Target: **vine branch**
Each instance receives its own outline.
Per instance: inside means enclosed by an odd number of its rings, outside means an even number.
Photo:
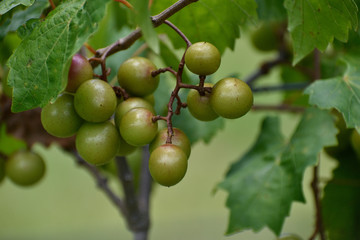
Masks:
[[[127,212],[126,207],[123,202],[110,188],[108,184],[108,179],[104,176],[101,173],[95,166],[90,164],[84,160],[76,153],[75,155],[76,157],[75,159],[77,164],[87,170],[95,179],[99,188],[100,188],[116,207],[123,216],[125,217],[127,216]]]
[[[137,40],[142,36],[141,29],[137,28],[132,32],[128,35],[118,40],[114,43],[104,48],[100,49],[98,49],[96,54],[95,57],[98,58],[105,58],[115,53],[128,48]],[[157,27],[161,25],[167,19],[185,7],[190,4],[199,1],[197,0],[179,0],[168,8],[163,11],[159,14],[152,17],[151,18],[154,27]],[[96,62],[93,62],[93,67],[97,65]]]
[[[313,179],[311,183],[311,187],[313,192],[316,211],[316,223],[315,228],[313,233],[310,237],[309,240],[313,240],[319,233],[321,240],[326,240],[325,230],[324,227],[322,215],[321,197],[319,187],[318,188],[319,182],[319,174],[320,158],[317,166],[314,166],[313,171]],[[321,58],[319,50],[315,49],[314,52],[314,68],[313,79],[314,81],[321,78]]]

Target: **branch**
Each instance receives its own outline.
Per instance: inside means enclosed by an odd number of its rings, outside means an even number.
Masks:
[[[313,179],[311,183],[311,185],[313,192],[316,210],[316,223],[314,231],[309,240],[311,240],[315,239],[316,235],[319,234],[321,240],[326,240],[326,238],[324,226],[322,217],[322,213],[321,200],[319,188],[318,186],[319,182],[319,172],[320,158],[319,161],[318,165],[314,167],[313,172]],[[321,78],[321,64],[320,53],[316,48],[314,51],[314,70],[313,79],[314,81]]]
[[[254,105],[252,106],[252,110],[259,111],[259,110],[272,111],[280,111],[296,113],[300,113],[304,112],[305,108],[303,107],[299,107],[286,104],[281,104],[279,105]]]
[[[262,92],[279,91],[286,91],[297,90],[301,90],[309,86],[309,83],[305,82],[300,82],[298,83],[289,83],[275,86],[271,86],[253,87],[252,90],[254,92]]]
[[[120,39],[114,43],[105,48],[99,49],[97,50],[97,54],[94,56],[97,58],[101,58],[105,57],[105,58],[115,53],[128,48],[137,40],[142,36],[141,30],[138,28],[132,32],[128,35],[127,36]],[[179,0],[168,8],[164,10],[164,11],[157,15],[152,17],[153,27],[157,27],[163,23],[167,19],[185,7],[190,4],[199,1],[197,0]],[[93,66],[97,66],[96,62],[92,62]]]
[[[75,155],[76,157],[75,159],[77,164],[87,170],[94,177],[96,181],[98,186],[105,194],[117,208],[121,214],[125,217],[127,216],[127,211],[125,206],[121,199],[111,190],[107,183],[108,179],[104,176],[101,173],[95,166],[88,163],[84,160],[76,153]]]
[[[137,197],[136,196],[132,173],[128,165],[126,158],[122,156],[117,156],[115,159],[119,179],[123,187],[125,197],[125,201],[127,212],[127,222],[130,229],[135,233],[140,231],[141,232],[148,229],[148,222],[143,220],[139,210]]]
[[[251,86],[253,82],[259,78],[264,75],[267,75],[275,66],[289,62],[289,53],[288,53],[284,51],[280,51],[277,57],[277,58],[274,59],[263,63],[257,70],[244,80],[250,86]]]

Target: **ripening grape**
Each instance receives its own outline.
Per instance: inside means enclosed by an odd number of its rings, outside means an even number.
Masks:
[[[44,176],[45,172],[45,163],[41,156],[34,152],[28,151],[22,150],[24,151],[18,151],[9,156],[8,160],[6,162],[6,174],[11,181],[18,185],[23,186],[30,186],[38,182]]]

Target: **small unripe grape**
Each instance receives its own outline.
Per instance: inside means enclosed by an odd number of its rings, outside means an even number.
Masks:
[[[2,182],[5,177],[5,160],[2,158],[0,158],[0,183]]]
[[[151,94],[155,91],[158,86],[159,80],[159,76],[152,77],[151,73],[158,68],[149,60],[143,57],[134,57],[125,61],[119,68],[117,76],[118,77],[118,81],[121,87],[123,87],[126,91],[132,95],[142,97]]]
[[[134,146],[143,146],[150,143],[154,138],[157,134],[158,126],[157,122],[152,121],[153,116],[154,116],[152,112],[147,109],[143,108],[134,108],[126,113],[121,119],[119,129],[122,136],[126,142]]]
[[[152,105],[147,101],[141,98],[137,97],[131,97],[124,101],[118,104],[118,105],[115,111],[115,122],[117,127],[121,126],[120,125],[120,121],[124,114],[128,112],[130,110],[134,108],[140,107],[145,108],[149,110],[154,114],[155,114],[155,111]]]
[[[191,151],[191,144],[188,138],[185,133],[181,130],[177,128],[173,128],[173,132],[174,134],[171,139],[173,145],[175,145],[179,147],[183,150],[187,157],[188,158],[189,158]],[[165,128],[159,131],[154,140],[150,143],[149,148],[150,153],[152,152],[158,147],[162,145],[166,144],[166,142],[168,134],[168,130],[169,129]]]
[[[75,54],[72,59],[68,75],[68,82],[66,87],[66,91],[71,92],[76,92],[77,88],[84,82],[93,78],[93,69],[91,65],[87,59],[81,55],[79,54]]]
[[[115,126],[111,122],[107,121],[108,122],[96,123],[84,123],[77,133],[76,138],[76,148],[79,154],[83,159],[92,164],[97,165],[105,164],[115,157],[119,149],[120,139],[119,133]]]
[[[191,89],[188,94],[187,99],[187,106],[192,116],[199,120],[204,121],[211,121],[219,117],[219,116],[212,108],[210,104],[210,94],[206,91],[204,96],[201,96],[197,90],[193,89]],[[209,83],[205,83],[203,87],[213,87],[213,84]]]
[[[280,26],[280,24],[276,22],[269,22],[263,24],[251,34],[251,41],[254,47],[259,50],[265,52],[270,51],[277,50],[279,46],[279,34],[277,33]]]
[[[59,137],[69,137],[75,134],[82,125],[84,121],[76,112],[74,106],[74,97],[69,94],[64,94],[58,97],[54,103],[50,103],[43,108],[41,112],[41,121],[44,128],[48,133],[54,136]]]
[[[28,186],[32,185],[36,183],[44,176],[45,172],[45,163],[41,156],[35,153],[28,151],[18,151],[10,155],[6,163],[6,174],[10,179],[14,183],[21,186]]]
[[[215,46],[210,43],[206,42],[198,42],[193,44],[186,50],[185,57],[185,63],[189,70],[194,73],[198,75],[208,75],[212,74],[217,71],[220,65],[221,61],[221,54]]]
[[[172,144],[166,144],[158,147],[151,153],[149,161],[149,170],[152,177],[155,181],[164,186],[172,186],[176,184],[182,180],[185,175],[187,168],[188,163],[186,155],[181,148]]]
[[[117,98],[115,93],[111,86],[107,82],[100,80],[96,79],[92,79],[84,82],[77,90],[75,95],[74,104],[76,111],[82,118],[89,122],[102,122],[108,120],[113,114],[116,108],[117,102]]]
[[[233,119],[238,118],[246,114],[251,108],[253,104],[253,95],[251,90],[249,86],[244,82],[238,79],[234,78],[224,78],[215,84],[212,90],[210,98],[210,103],[213,110],[219,115],[225,118]]]

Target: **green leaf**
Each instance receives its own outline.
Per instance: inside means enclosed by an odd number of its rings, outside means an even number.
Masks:
[[[2,15],[10,10],[15,7],[19,5],[30,6],[34,3],[35,0],[2,0],[0,3],[0,15]]]
[[[360,209],[359,205],[360,199],[360,193],[359,189],[360,185],[360,169],[359,162],[356,156],[353,152],[345,152],[339,156],[339,166],[333,171],[333,178],[326,186],[324,190],[324,197],[322,201],[323,217],[325,227],[331,240],[356,239],[360,239],[359,218],[360,220]]]
[[[351,128],[355,127],[360,128],[360,67],[359,69],[360,60],[356,57],[347,56],[342,59],[347,64],[347,68],[343,76],[341,76],[324,80],[318,80],[308,87],[304,92],[310,96],[309,103],[321,108],[328,109],[335,108],[342,113],[348,127]]]
[[[357,16],[358,10],[357,6],[353,0],[311,0],[307,1],[303,0],[285,0],[285,6],[288,12],[289,28],[293,42],[294,54],[293,62],[295,65],[299,61],[314,49],[317,48],[322,51],[326,49],[329,43],[333,42],[333,39],[336,38],[341,41],[346,42],[348,38],[348,33],[351,28],[357,29],[358,25],[358,18]]]
[[[38,25],[27,38],[24,39],[9,60],[8,64],[10,68],[8,83],[14,87],[13,92],[13,96],[12,111],[18,112],[45,105],[51,100],[56,98],[59,93],[64,89],[67,81],[67,75],[71,57],[76,53],[91,34],[97,29],[98,23],[104,15],[105,6],[108,1],[98,0],[87,1],[85,0],[72,0],[61,4],[49,14],[45,21]]]
[[[16,151],[20,149],[24,149],[26,148],[26,144],[25,142],[10,135],[6,133],[6,125],[4,124],[3,123],[0,127],[0,152],[6,155],[9,155]]]
[[[26,23],[28,20],[33,19],[39,19],[43,11],[49,4],[48,0],[38,0],[34,2],[34,4],[27,8],[23,10],[16,11],[13,15],[11,19],[7,19],[5,23],[4,24],[0,26],[0,39],[6,36],[7,33],[10,32],[16,31],[21,25]]]
[[[140,28],[142,32],[142,34],[145,40],[148,45],[154,52],[158,54],[160,50],[158,37],[156,32],[153,27],[150,16],[150,13],[148,5],[149,0],[143,1],[145,0],[134,0],[132,3],[134,8],[135,16],[135,22]]]
[[[34,29],[40,24],[41,24],[41,20],[39,19],[30,19],[24,24],[18,28],[17,32],[18,36],[22,39],[24,39],[31,34]]]
[[[191,4],[180,12],[172,16],[169,20],[174,24],[188,37],[191,42],[207,41],[213,44],[222,52],[227,48],[234,49],[235,40],[240,36],[239,25],[243,25],[249,21],[253,21],[257,18],[256,7],[256,2],[253,0],[200,0]],[[161,26],[160,31],[167,33],[176,48],[184,48],[186,45],[184,41],[171,29],[167,26]],[[154,1],[152,8],[152,13],[157,15],[176,0],[171,1]]]
[[[317,155],[324,146],[335,144],[336,140],[335,136],[337,131],[334,125],[334,121],[332,117],[328,112],[315,109],[308,109],[305,113],[290,141],[286,141],[281,132],[279,119],[275,117],[268,117],[263,122],[261,132],[254,146],[238,161],[232,165],[224,181],[220,183],[219,187],[225,189],[229,194],[226,204],[230,211],[230,220],[226,234],[230,234],[247,229],[252,229],[258,231],[267,225],[275,234],[279,235],[285,219],[289,214],[292,201],[304,201],[301,184],[304,171],[309,166],[315,165],[317,160]]]
[[[256,0],[256,2],[258,6],[257,11],[259,18],[260,19],[268,21],[281,21],[286,20],[287,16],[283,1],[275,0]]]

